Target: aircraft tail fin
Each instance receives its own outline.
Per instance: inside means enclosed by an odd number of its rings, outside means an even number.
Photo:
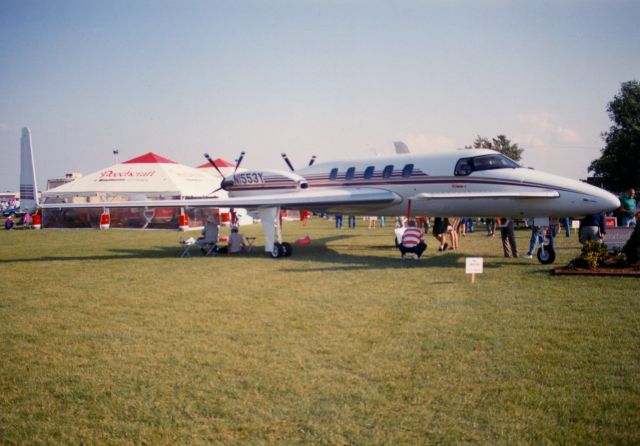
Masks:
[[[403,142],[399,141],[395,141],[394,144],[395,150],[397,154],[406,154],[410,153],[408,146]]]
[[[25,209],[32,210],[39,206],[39,202],[32,148],[30,128],[22,128],[21,145],[21,160],[20,183],[20,193],[21,207]]]

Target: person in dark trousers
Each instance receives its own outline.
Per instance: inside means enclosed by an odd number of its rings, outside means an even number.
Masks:
[[[504,257],[509,257],[518,258],[519,256],[516,243],[514,231],[514,223],[512,219],[500,218],[500,231],[503,249]]]
[[[579,241],[582,245],[587,241],[595,241],[602,242],[606,233],[606,224],[605,226],[606,218],[602,212],[601,214],[594,214],[585,216],[580,222],[579,237]]]
[[[486,218],[487,235],[491,237],[495,237],[495,230],[496,222],[494,218]]]
[[[405,260],[408,253],[413,253],[414,260],[420,257],[427,247],[424,241],[424,234],[421,228],[417,227],[415,220],[410,220],[407,227],[404,231],[400,243],[398,247],[402,255],[402,259]]]

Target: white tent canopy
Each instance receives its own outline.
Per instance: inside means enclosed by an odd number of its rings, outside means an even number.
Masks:
[[[145,154],[87,175],[43,193],[44,197],[51,199],[77,196],[137,197],[135,198],[148,197],[174,198],[193,197],[205,197],[218,187],[220,179],[219,175],[213,175],[204,169],[199,169],[180,164],[150,152]]]

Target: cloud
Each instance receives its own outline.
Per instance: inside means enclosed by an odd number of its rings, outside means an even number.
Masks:
[[[517,115],[518,122],[521,124],[522,134],[517,136],[516,141],[523,146],[541,146],[564,145],[574,145],[582,142],[582,136],[578,131],[560,125],[555,122],[552,114],[547,112],[541,112],[539,113],[521,113]]]
[[[5,132],[9,130],[9,128],[8,124],[0,122],[0,132]]]

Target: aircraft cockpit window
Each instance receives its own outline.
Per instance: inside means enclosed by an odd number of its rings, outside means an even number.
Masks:
[[[392,165],[388,165],[384,167],[382,175],[384,179],[389,179],[392,175],[394,166]]]
[[[454,174],[457,176],[464,176],[469,175],[472,171],[472,166],[471,159],[469,158],[463,158],[458,161],[455,168]]]
[[[329,179],[332,180],[336,180],[337,178],[338,172],[338,168],[333,168],[330,172]]]
[[[513,168],[520,167],[517,163],[504,155],[500,154],[493,155],[487,155],[476,157],[472,159],[473,163],[473,171],[481,170],[485,170],[505,168]]]
[[[454,174],[458,176],[468,175],[475,171],[509,168],[518,168],[520,165],[506,156],[498,153],[496,154],[486,155],[470,158],[463,158],[458,161],[455,168]]]
[[[348,180],[352,180],[354,177],[355,171],[355,167],[349,167],[346,172],[345,179]]]
[[[374,171],[375,170],[374,166],[369,166],[365,169],[364,174],[364,179],[370,179],[373,177]]]
[[[411,176],[413,171],[414,165],[415,164],[408,164],[404,166],[402,173],[402,177],[407,178]]]

